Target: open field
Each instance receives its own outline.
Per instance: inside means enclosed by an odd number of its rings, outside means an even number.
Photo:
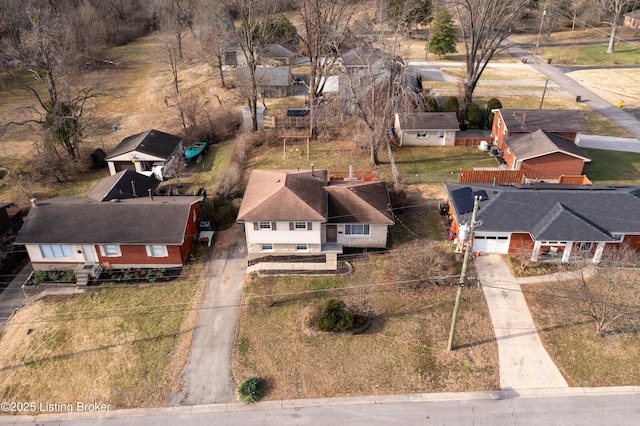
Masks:
[[[640,68],[628,69],[620,68],[622,69],[606,69],[574,71],[566,75],[576,81],[611,104],[615,106],[618,100],[623,100],[624,104],[623,108],[633,113],[636,117],[640,118]],[[640,59],[640,41],[637,55]]]
[[[79,296],[51,296],[27,305],[18,311],[0,338],[0,362],[2,398],[8,401],[46,401],[63,403],[92,402],[111,404],[110,409],[161,406],[172,389],[177,386],[177,380],[188,357],[192,335],[197,324],[199,301],[203,293],[205,280],[200,274],[205,256],[204,252],[184,269],[180,278],[172,282],[139,286],[91,289]]]
[[[524,294],[542,340],[545,347],[570,386],[575,387],[628,386],[636,385],[640,380],[640,337],[632,334],[612,334],[601,338],[595,336],[595,325],[589,318],[571,313],[577,310],[570,298],[554,296],[554,287],[563,284],[557,283],[539,284],[522,286]]]

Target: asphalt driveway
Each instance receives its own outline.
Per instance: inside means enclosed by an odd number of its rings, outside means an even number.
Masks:
[[[170,395],[167,402],[172,406],[183,405],[190,406],[217,403],[226,403],[235,401],[235,391],[236,385],[233,379],[231,368],[231,359],[235,330],[247,266],[245,236],[240,226],[236,224],[229,229],[217,234],[213,249],[210,253],[204,272],[208,278],[198,326],[194,334],[189,359],[182,374],[183,387],[180,393]]]

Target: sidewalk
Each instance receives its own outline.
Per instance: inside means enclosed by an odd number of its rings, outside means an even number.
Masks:
[[[500,389],[544,389],[567,388],[568,385],[544,348],[538,334],[518,281],[513,275],[501,256],[496,254],[488,254],[474,259],[475,267],[484,292],[498,344],[500,376]]]

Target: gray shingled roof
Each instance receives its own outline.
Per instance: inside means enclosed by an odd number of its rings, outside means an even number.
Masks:
[[[471,212],[459,213],[464,200],[454,201],[451,193],[456,190],[468,187],[473,192],[484,190],[488,196],[487,201],[481,201],[477,219],[480,225],[475,229],[479,232],[517,232],[530,233],[535,240],[556,241],[613,241],[613,234],[640,234],[640,187],[559,186],[529,187],[520,187],[483,184],[471,185],[446,183],[445,188],[459,223],[468,223],[471,219]]]
[[[423,113],[397,113],[400,126],[400,130],[454,130],[458,132],[459,128],[457,116],[455,112],[427,112]]]
[[[286,66],[270,67],[264,66],[258,66],[255,72],[257,85],[264,87],[283,87],[288,86],[291,82],[290,68]],[[240,66],[236,68],[237,76],[237,82],[238,86],[245,87],[249,85],[249,68]]]
[[[135,151],[163,158],[168,159],[173,152],[183,139],[180,137],[152,129],[147,131],[134,135],[128,137],[122,140],[120,144],[107,156],[106,161],[120,155]]]
[[[371,223],[394,224],[393,218],[390,211],[390,204],[388,192],[385,182],[350,182],[342,181],[338,183],[331,183],[325,188],[329,196],[328,200],[329,204],[329,223]]]
[[[202,200],[200,196],[164,196],[151,199],[149,197],[128,199],[117,202],[98,202],[87,197],[61,197],[43,201],[31,209],[16,240],[16,244],[162,244],[174,245],[183,243],[191,205]]]
[[[144,197],[149,195],[149,189],[153,195],[160,182],[156,179],[130,170],[123,170],[100,181],[85,195],[96,201],[109,201],[113,199],[124,199],[138,197]]]
[[[576,110],[530,110],[500,109],[501,115],[506,125],[509,132],[532,132],[539,129],[554,133],[563,132],[584,132],[587,130],[586,123],[580,111]]]
[[[327,181],[327,170],[314,171],[252,170],[238,215],[237,221],[325,221],[327,212],[327,197],[324,187]]]
[[[570,140],[559,135],[539,129],[530,133],[524,133],[513,135],[504,140],[511,149],[518,160],[524,160],[558,152],[583,159],[586,163],[592,161],[575,143]]]

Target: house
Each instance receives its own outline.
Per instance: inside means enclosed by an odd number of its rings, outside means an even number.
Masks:
[[[624,26],[637,30],[640,29],[640,9],[638,9],[624,14]]]
[[[125,138],[116,147],[106,158],[111,175],[126,169],[151,176],[161,181],[165,178],[172,175],[182,158],[183,152],[183,142],[181,137],[151,129]]]
[[[291,65],[295,56],[294,52],[285,47],[281,45],[276,43],[268,44],[261,51],[260,58],[262,63],[266,65],[285,66]]]
[[[149,181],[143,182],[147,178],[136,180],[136,172],[122,171],[98,183],[86,196],[55,198],[34,203],[17,238],[15,243],[25,245],[34,270],[90,270],[99,266],[117,268],[141,267],[145,268],[162,267],[178,267],[183,265],[198,229],[200,218],[199,206],[203,196],[162,196],[154,197],[150,191],[154,184]]]
[[[555,259],[568,262],[575,256],[591,259],[594,263],[598,263],[605,249],[627,244],[640,249],[640,186],[631,187],[543,184],[519,185],[463,184],[444,183],[451,217],[450,237],[456,238],[460,247],[468,237],[475,196],[481,199],[477,216],[472,251],[483,253],[507,253],[530,257],[532,261]]]
[[[526,110],[504,109],[493,109],[494,117],[491,134],[493,139],[493,143],[499,150],[506,151],[506,139],[516,134],[531,133],[537,130],[541,130],[559,135],[574,142],[578,140],[579,134],[587,130],[585,121],[580,111],[574,110]]]
[[[563,175],[582,175],[584,164],[592,161],[574,142],[560,135],[538,129],[530,133],[519,133],[504,139],[505,147],[502,156],[507,165],[514,170],[523,170],[528,178],[545,179],[557,179]]]
[[[270,269],[318,269],[325,270],[337,268],[337,255],[342,253],[344,247],[372,248],[386,248],[388,227],[394,223],[390,208],[389,198],[385,182],[377,182],[354,180],[329,181],[327,170],[296,171],[278,170],[255,170],[251,173],[238,216],[237,221],[244,224],[250,262],[272,256],[297,256],[297,262],[290,262],[285,266],[279,261]],[[268,268],[264,261],[260,268]],[[325,261],[318,262],[318,257]]]
[[[258,66],[255,71],[256,81],[259,93],[264,97],[285,97],[289,95],[292,83],[290,67],[286,66],[278,66],[274,67]],[[238,87],[248,88],[250,79],[249,67],[243,66],[238,66],[236,70],[237,72],[237,79],[236,83]]]
[[[459,129],[456,112],[425,112],[423,113],[396,113],[393,132],[400,146],[453,146],[455,141],[456,133]]]

